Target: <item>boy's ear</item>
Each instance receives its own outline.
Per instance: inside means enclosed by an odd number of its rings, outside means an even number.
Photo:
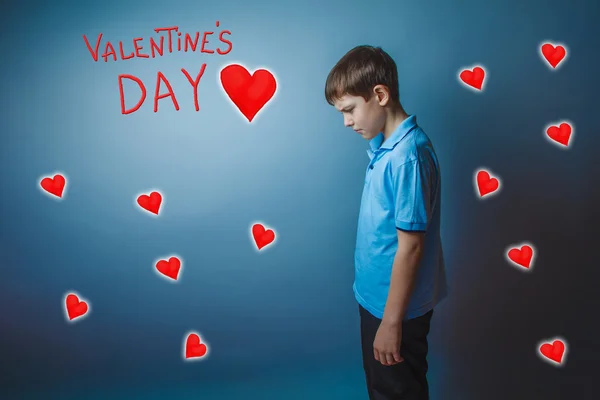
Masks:
[[[390,98],[390,94],[389,90],[386,86],[382,85],[376,85],[373,90],[374,94],[377,98],[378,103],[382,106],[384,106],[388,104]]]

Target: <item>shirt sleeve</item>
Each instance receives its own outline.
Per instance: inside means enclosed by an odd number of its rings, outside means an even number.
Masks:
[[[431,184],[428,178],[427,170],[423,162],[418,159],[405,163],[392,172],[392,188],[394,196],[395,216],[395,223],[397,228],[406,231],[426,231],[431,218],[431,209],[430,202]]]

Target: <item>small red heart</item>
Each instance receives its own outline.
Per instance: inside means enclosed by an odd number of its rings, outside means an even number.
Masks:
[[[196,334],[193,333],[188,335],[186,342],[186,351],[185,358],[193,358],[200,357],[204,356],[207,352],[207,346],[200,343],[200,337]]]
[[[88,310],[88,304],[84,301],[80,301],[76,294],[69,294],[66,298],[66,307],[69,319],[72,320],[78,317],[80,317],[86,314]]]
[[[229,97],[247,119],[250,123],[255,116],[274,95],[277,87],[276,81],[272,73],[264,69],[257,70],[251,75],[245,67],[236,64],[232,64],[224,68],[220,74],[220,80],[225,91]]]
[[[156,267],[157,270],[164,275],[172,279],[177,280],[181,265],[180,260],[176,257],[172,257],[168,260],[161,260],[157,262]]]
[[[144,209],[150,212],[158,215],[159,211],[162,201],[162,197],[160,193],[155,191],[148,195],[140,195],[137,199],[137,203]]]
[[[492,178],[487,171],[482,170],[477,173],[477,183],[480,196],[482,197],[495,191],[499,188],[499,180],[496,178]]]
[[[65,178],[62,175],[58,174],[52,178],[46,177],[41,180],[40,184],[43,189],[49,193],[61,198],[66,184]]]
[[[561,364],[565,349],[565,344],[560,340],[555,340],[552,344],[548,343],[542,344],[539,349],[540,353],[547,358]]]
[[[544,57],[550,65],[555,69],[559,63],[563,60],[566,55],[566,51],[564,47],[560,45],[556,46],[556,47],[549,43],[542,44],[541,50]]]
[[[571,126],[567,123],[561,123],[560,126],[552,126],[547,129],[547,135],[553,140],[567,147],[571,136],[572,130]]]
[[[265,227],[261,224],[254,224],[252,228],[252,233],[256,244],[259,250],[274,241],[275,237],[274,231],[270,229],[265,231]]]
[[[462,71],[459,76],[462,81],[468,85],[477,89],[481,90],[485,76],[485,71],[480,67],[476,67],[472,70],[467,69]]]
[[[526,268],[529,268],[533,255],[533,249],[527,245],[522,245],[521,249],[515,248],[510,249],[508,253],[508,258],[517,264]]]

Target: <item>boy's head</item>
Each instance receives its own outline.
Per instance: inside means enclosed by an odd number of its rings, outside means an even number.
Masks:
[[[366,139],[371,139],[379,134],[383,130],[389,111],[400,106],[399,95],[397,66],[393,59],[379,47],[362,45],[354,48],[344,55],[332,69],[328,75],[325,87],[325,96],[328,103],[343,113],[345,126],[351,127]]]

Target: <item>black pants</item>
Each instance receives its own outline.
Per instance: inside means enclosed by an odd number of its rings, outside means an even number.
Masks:
[[[433,314],[433,310],[420,317],[403,321],[402,326],[402,336],[400,352],[405,361],[389,366],[385,366],[375,359],[373,347],[374,339],[381,321],[359,305],[363,364],[365,372],[368,392],[370,400],[429,400],[429,390],[426,376],[428,368],[427,358],[428,348],[427,336],[430,328],[430,321]]]

